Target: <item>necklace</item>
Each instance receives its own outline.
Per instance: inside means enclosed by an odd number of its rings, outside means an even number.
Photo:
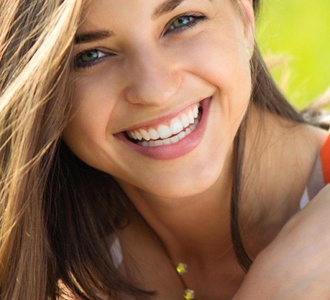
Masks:
[[[187,288],[186,284],[182,276],[183,274],[187,272],[187,264],[183,263],[180,262],[179,264],[175,266],[174,262],[171,260],[168,252],[165,246],[157,234],[153,231],[154,235],[155,233],[155,237],[159,242],[159,243],[162,247],[164,252],[168,259],[170,263],[174,268],[176,272],[179,276],[181,283],[184,288],[184,292],[183,297],[185,300],[194,300],[195,298],[195,294],[194,290]],[[148,224],[147,226],[152,230]]]
[[[185,291],[183,296],[185,300],[191,300],[195,299],[195,294],[194,290],[187,288],[187,287],[183,279],[182,275],[187,272],[187,265],[183,263],[179,263],[176,267],[176,272],[179,274],[181,282],[184,287]]]

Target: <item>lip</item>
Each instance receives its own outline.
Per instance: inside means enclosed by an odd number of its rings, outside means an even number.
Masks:
[[[169,114],[165,116],[160,117],[154,120],[149,121],[140,123],[124,129],[123,131],[127,132],[128,131],[133,131],[142,128],[148,128],[153,127],[159,124],[168,122],[169,121],[178,115],[179,115],[183,112],[196,105],[196,103],[193,104],[187,107],[181,108],[177,110],[172,112]],[[199,103],[205,101],[205,99],[202,100],[197,103]]]
[[[205,131],[207,122],[211,97],[209,97],[199,102],[203,111],[198,125],[194,131],[184,138],[178,142],[174,144],[151,147],[144,147],[134,143],[130,142],[125,136],[124,132],[113,135],[117,138],[127,146],[145,156],[156,159],[161,160],[168,160],[178,158],[187,154],[195,149],[201,141]],[[143,126],[151,126],[157,122],[155,121],[153,122],[148,122],[148,124],[143,124]],[[167,119],[175,116],[171,114],[165,118]],[[163,120],[158,119],[157,123]],[[131,130],[135,128],[131,128]]]

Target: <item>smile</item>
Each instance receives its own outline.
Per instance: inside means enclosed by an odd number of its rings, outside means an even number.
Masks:
[[[130,141],[143,147],[154,147],[175,144],[190,134],[195,130],[199,123],[202,114],[202,110],[201,105],[198,103],[184,111],[178,116],[165,123],[158,124],[152,127],[146,128],[141,128],[125,132],[126,136]]]
[[[115,134],[115,137],[119,139],[122,143],[137,152],[147,157],[159,160],[164,160],[175,159],[186,155],[194,150],[202,140],[204,133],[206,130],[208,117],[210,109],[210,105],[212,97],[208,97],[197,103],[193,104],[169,118],[166,117],[160,118],[159,122],[153,122],[148,125],[147,124],[135,127],[119,133]]]

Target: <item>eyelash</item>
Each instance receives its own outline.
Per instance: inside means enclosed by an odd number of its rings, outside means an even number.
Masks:
[[[206,16],[198,14],[184,14],[176,17],[170,21],[168,26],[166,26],[166,28],[163,34],[165,35],[168,34],[173,34],[178,33],[185,30],[189,29],[189,28],[194,26],[201,21],[205,20],[206,18]],[[186,18],[190,19],[188,24],[176,28],[173,26],[174,22],[185,19]]]
[[[113,56],[116,54],[108,53],[107,52],[94,48],[90,49],[88,49],[83,51],[83,52],[78,53],[74,58],[73,63],[73,68],[76,69],[85,69],[93,66],[97,64],[107,57],[112,56]],[[82,59],[83,55],[90,54],[94,52],[94,53],[98,53],[98,57],[91,61],[87,62],[82,61]]]
[[[96,48],[92,48],[79,53],[74,57],[73,68],[77,70],[80,69],[86,69],[95,65],[102,61],[105,58],[111,56],[115,56],[115,54],[105,52],[100,50]],[[207,16],[201,15],[188,14],[184,14],[176,17],[170,21],[166,27],[165,31],[163,33],[164,36],[179,33],[190,28],[194,26],[201,21],[205,20]],[[98,53],[98,57],[91,61],[87,62],[82,61],[82,56],[86,54],[90,54],[93,52]],[[178,27],[174,27],[175,22],[181,20],[182,26]],[[184,24],[184,19],[188,19],[188,23]]]

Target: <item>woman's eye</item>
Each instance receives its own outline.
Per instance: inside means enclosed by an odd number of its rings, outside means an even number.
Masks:
[[[175,33],[173,32],[184,30],[195,25],[200,21],[205,19],[207,17],[199,15],[198,16],[190,15],[184,15],[178,17],[171,22],[170,25],[166,31],[166,35],[168,33]]]
[[[171,28],[179,28],[183,26],[187,26],[189,24],[194,20],[194,18],[190,16],[184,16],[182,17],[181,17],[175,20],[174,21],[172,24]]]
[[[86,68],[98,63],[101,59],[109,55],[97,49],[90,49],[78,54],[75,58],[74,61],[74,67],[78,69],[81,68]]]

